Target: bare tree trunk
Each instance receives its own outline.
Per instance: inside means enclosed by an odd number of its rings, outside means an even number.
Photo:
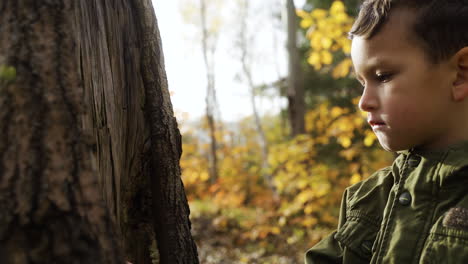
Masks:
[[[302,75],[299,52],[297,46],[297,21],[296,12],[293,0],[287,0],[287,16],[288,24],[287,22],[288,42],[287,46],[289,55],[289,73],[287,94],[288,100],[288,112],[291,128],[291,134],[294,136],[305,132],[305,122],[304,118],[305,114],[304,89],[302,79]]]
[[[181,173],[179,161],[182,153],[182,146],[181,137],[173,111],[168,88],[167,77],[165,71],[164,60],[160,35],[152,5],[150,0],[136,1],[136,15],[139,19],[139,29],[142,58],[141,65],[142,70],[141,74],[145,89],[146,97],[145,112],[146,122],[150,130],[150,161],[145,168],[151,178],[152,184],[154,222],[161,263],[176,264],[187,264],[198,263],[198,258],[196,246],[190,232],[189,208],[181,178]]]
[[[258,134],[260,149],[261,147],[261,173],[262,177],[267,185],[273,192],[276,200],[277,194],[276,189],[273,183],[272,176],[268,172],[269,165],[268,162],[268,143],[265,134],[257,108],[255,98],[256,100],[256,93],[251,70],[249,66],[248,57],[247,22],[249,6],[248,5],[248,0],[244,0],[241,13],[241,20],[240,37],[241,61],[243,74],[245,75],[250,91],[250,99],[252,107],[255,125]]]
[[[0,64],[14,65],[17,70],[17,81],[0,91],[0,211],[6,216],[0,215],[0,263],[123,263],[125,259],[119,251],[119,242],[122,238],[126,257],[134,263],[198,263],[196,247],[190,233],[189,210],[180,176],[181,143],[169,96],[159,33],[150,0],[115,1],[89,0],[71,1],[65,0],[42,4],[31,0],[5,1],[0,3],[0,31],[5,33],[0,34]]]
[[[216,136],[217,127],[216,124],[216,114],[218,109],[217,104],[217,99],[215,85],[215,70],[214,59],[216,46],[213,42],[211,46],[208,44],[209,38],[208,26],[206,20],[207,16],[206,11],[206,0],[200,0],[201,30],[202,28],[202,49],[206,72],[207,80],[207,89],[205,101],[206,103],[206,118],[208,126],[210,138],[210,151],[208,161],[209,159],[209,174],[211,183],[214,183],[218,177],[218,161],[217,152],[218,144]],[[211,36],[215,38],[217,36]]]
[[[274,61],[275,69],[277,77],[276,85],[277,93],[280,97],[282,95],[283,87],[282,83],[286,78],[281,76],[280,68],[280,64],[278,60],[279,55],[278,53],[279,47],[278,43],[280,42],[277,32],[276,33],[275,23],[272,23],[273,30],[272,31],[272,39],[274,55]],[[282,0],[276,0],[270,5],[271,11],[271,18],[274,22],[276,21],[280,22],[277,27],[283,30],[281,14],[282,7],[283,5]],[[286,138],[288,135],[288,117],[280,113],[279,118],[280,116],[280,134],[282,138]]]

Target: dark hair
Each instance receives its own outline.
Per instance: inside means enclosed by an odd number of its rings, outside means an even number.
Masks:
[[[388,19],[390,13],[397,9],[408,9],[414,12],[413,25],[409,25],[410,33],[422,46],[431,60],[435,63],[448,59],[463,47],[468,46],[468,0],[365,0],[362,4],[359,14],[349,34],[351,39],[354,36],[359,36],[368,39],[372,38],[378,32]]]

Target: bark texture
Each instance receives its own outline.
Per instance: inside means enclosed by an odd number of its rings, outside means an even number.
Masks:
[[[13,65],[17,70],[17,80],[0,91],[0,263],[124,263],[125,257],[134,263],[198,263],[196,247],[190,233],[189,210],[180,176],[179,160],[181,153],[180,135],[170,102],[159,33],[152,5],[149,0],[82,0],[18,1],[10,0],[0,2],[0,64]],[[119,253],[119,241],[123,241],[124,254]]]
[[[181,137],[173,111],[168,88],[167,78],[164,67],[164,60],[160,35],[152,5],[150,0],[135,1],[134,13],[139,19],[138,29],[141,55],[141,75],[144,85],[146,97],[145,112],[146,123],[150,131],[149,145],[150,149],[145,151],[150,159],[144,167],[145,171],[151,179],[153,199],[154,224],[161,263],[188,263],[198,263],[198,258],[196,246],[190,232],[189,208],[182,182],[179,162],[182,151]]]
[[[120,253],[112,222],[99,191],[97,174],[92,162],[92,135],[82,130],[83,112],[83,90],[77,72],[77,51],[75,43],[73,16],[76,6],[70,1],[43,1],[12,0],[0,2],[0,63],[16,67],[17,75],[15,82],[0,88],[0,262],[9,264],[40,263],[123,263],[123,257]]]
[[[78,2],[76,17],[76,37],[79,53],[80,71],[85,93],[86,114],[83,127],[93,135],[96,140],[96,155],[101,191],[114,219],[121,229],[127,258],[135,263],[151,263],[150,246],[154,238],[153,217],[151,205],[150,176],[144,172],[144,161],[150,159],[143,153],[150,148],[149,139],[150,132],[144,117],[145,91],[141,75],[141,56],[137,23],[130,1],[118,1],[83,0]]]

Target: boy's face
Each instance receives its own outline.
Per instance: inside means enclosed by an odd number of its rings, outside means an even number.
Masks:
[[[432,64],[423,50],[416,40],[411,39],[410,27],[411,23],[411,11],[405,10],[395,10],[390,16],[388,21],[374,37],[367,39],[357,36],[353,38],[351,55],[358,80],[363,84],[364,90],[359,105],[362,110],[368,112],[368,121],[377,136],[380,143],[386,150],[395,151],[417,147],[433,148],[447,145],[456,131],[456,121],[451,114],[455,110],[451,93],[451,87],[456,76],[456,72],[449,62],[442,62],[438,64]]]

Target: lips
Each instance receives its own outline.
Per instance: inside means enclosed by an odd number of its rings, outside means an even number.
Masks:
[[[377,125],[384,125],[386,124],[382,121],[375,121],[371,120],[367,122],[372,126]]]
[[[384,121],[374,119],[370,119],[369,121],[368,119],[368,122],[372,128],[378,128],[382,127],[386,125]]]

